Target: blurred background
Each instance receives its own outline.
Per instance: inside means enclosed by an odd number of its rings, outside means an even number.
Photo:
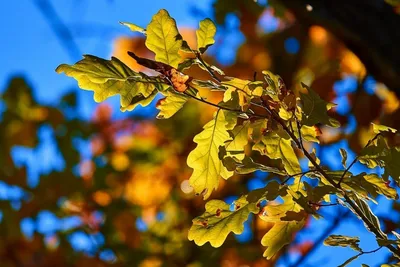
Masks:
[[[140,56],[153,58],[153,54],[145,49],[143,37],[118,24],[121,20],[145,27],[159,9],[164,8],[175,18],[182,34],[189,44],[195,44],[195,30],[200,20],[209,17],[218,23],[217,43],[207,51],[207,60],[222,68],[228,76],[251,79],[263,70],[270,70],[282,76],[288,87],[296,92],[301,82],[312,86],[324,99],[338,104],[332,115],[343,124],[339,129],[323,128],[317,155],[326,167],[341,170],[339,148],[346,148],[351,161],[372,136],[370,122],[381,123],[399,130],[400,62],[400,1],[366,0],[349,1],[209,0],[200,1],[178,0],[169,1],[157,0],[26,0],[22,1],[1,1],[0,7],[1,64],[0,77],[0,265],[5,267],[18,266],[186,266],[260,267],[275,266],[337,266],[355,254],[351,249],[325,247],[322,240],[330,234],[342,234],[361,237],[361,246],[365,251],[377,248],[375,240],[355,216],[338,206],[322,207],[320,211],[324,218],[320,220],[309,218],[305,228],[292,237],[294,241],[269,262],[262,258],[260,239],[271,226],[254,215],[246,222],[244,234],[230,235],[222,247],[216,249],[207,244],[199,248],[186,237],[193,218],[203,213],[205,201],[193,194],[188,182],[192,170],[186,166],[186,157],[194,146],[193,137],[212,116],[214,108],[193,102],[168,121],[155,120],[155,104],[126,113],[119,112],[119,99],[114,97],[102,104],[94,103],[91,92],[80,90],[74,80],[55,73],[55,68],[62,63],[75,63],[86,53],[109,59],[113,54],[135,70],[145,71],[125,54],[131,50]],[[280,179],[269,174],[256,173],[221,181],[219,188],[211,197],[231,202],[248,191],[263,187],[270,179]],[[372,207],[386,233],[400,228],[400,204],[381,197]],[[374,267],[391,260],[389,252],[383,249],[373,254],[365,254],[348,266],[359,266],[364,263]],[[380,171],[380,169],[370,170],[357,164],[352,169],[353,173]],[[204,73],[194,70],[189,74],[209,80]]]

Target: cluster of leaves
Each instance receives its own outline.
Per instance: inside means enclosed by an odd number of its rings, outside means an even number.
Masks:
[[[344,170],[331,171],[322,165],[314,150],[310,152],[305,145],[319,142],[320,126],[339,127],[340,123],[327,114],[334,105],[325,101],[305,83],[297,95],[286,87],[282,79],[269,71],[262,71],[263,79],[259,81],[228,77],[218,68],[205,62],[202,55],[214,41],[216,26],[208,19],[201,21],[197,32],[197,49],[191,48],[178,31],[175,20],[164,10],[159,10],[146,29],[130,23],[121,23],[145,35],[147,48],[155,54],[155,61],[129,53],[139,64],[158,73],[154,76],[134,71],[116,58],[109,60],[88,56],[73,65],[60,65],[56,70],[76,79],[82,89],[94,91],[94,100],[100,102],[113,95],[120,95],[121,110],[133,110],[137,105],[147,106],[159,93],[165,97],[158,101],[157,107],[160,111],[156,118],[167,119],[174,115],[191,99],[216,108],[213,119],[204,125],[203,131],[195,136],[194,141],[197,145],[187,158],[187,165],[194,170],[189,181],[195,192],[207,199],[219,185],[221,177],[227,180],[235,174],[246,174],[258,170],[275,174],[282,182],[271,180],[265,187],[242,196],[232,205],[221,200],[207,201],[205,214],[195,218],[189,232],[189,239],[201,246],[207,242],[216,247],[221,246],[230,232],[237,234],[243,233],[243,224],[251,213],[256,214],[262,219],[274,225],[260,241],[266,248],[264,255],[269,260],[284,246],[290,242],[294,233],[303,227],[308,216],[321,217],[317,207],[330,203],[332,199],[351,210],[376,237],[380,247],[385,246],[399,258],[398,234],[394,231],[395,239],[390,239],[381,229],[379,221],[369,207],[367,201],[375,199],[379,194],[391,199],[398,199],[396,190],[389,186],[390,177],[399,185],[400,171],[395,163],[400,161],[400,149],[389,145],[384,136],[397,133],[395,129],[379,125],[373,125],[375,135],[351,164],[347,165],[347,150],[341,149]],[[334,246],[348,246],[360,252],[343,265],[366,253],[358,247],[358,238],[331,235],[324,244]],[[355,175],[349,170],[358,161],[370,168],[379,166],[385,169],[384,175],[362,173]],[[198,66],[209,74],[213,80],[201,80],[184,73],[194,66]],[[222,92],[222,96],[218,103],[210,102],[201,95],[207,90]],[[302,156],[309,161],[308,169],[302,169],[299,160]]]

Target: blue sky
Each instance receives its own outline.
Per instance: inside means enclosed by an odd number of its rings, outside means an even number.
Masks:
[[[82,57],[77,53],[68,53],[55,34],[38,7],[39,0],[3,1],[0,5],[0,35],[2,39],[0,45],[3,64],[0,65],[0,92],[2,92],[11,75],[24,75],[35,90],[35,96],[37,100],[44,104],[56,105],[62,94],[70,90],[77,90],[75,81],[63,75],[56,74],[54,70],[61,63],[74,63]],[[200,17],[194,17],[191,11],[191,7],[196,7],[206,14],[211,15],[211,0],[200,1],[178,0],[169,1],[161,0],[140,1],[136,0],[49,0],[62,20],[68,25],[72,32],[80,53],[94,55],[107,58],[111,55],[113,39],[118,36],[130,34],[126,27],[119,25],[119,21],[130,21],[145,27],[151,19],[152,15],[162,8],[166,8],[177,21],[179,25],[197,27]],[[355,254],[351,249],[320,247],[310,258],[309,264],[318,263],[320,259],[323,263],[319,266],[336,266]],[[334,233],[339,234],[360,235],[362,247],[368,251],[377,247],[372,235],[367,232],[361,224],[354,224],[348,217]],[[79,101],[81,109],[81,116],[85,118],[89,117],[95,106],[90,92],[79,91]],[[364,256],[348,266],[358,266],[362,263],[372,264],[380,262],[388,253],[383,249],[377,253]],[[303,240],[313,240],[327,225],[323,219],[312,224],[313,228],[306,231],[299,237]],[[230,35],[229,38],[234,46],[241,42],[241,35]],[[339,158],[338,155],[332,154],[325,159],[334,165]],[[234,16],[230,16],[230,24],[237,28],[239,22]],[[296,40],[289,39],[287,43],[288,48],[296,48]],[[336,91],[349,85],[352,81],[337,85]],[[330,207],[327,214],[335,215],[337,207]],[[0,183],[0,197],[5,194],[10,194],[13,192],[5,192]],[[385,212],[388,206],[384,204],[379,207],[379,212]],[[268,25],[263,25],[269,29],[276,23],[272,19]],[[338,153],[338,147],[330,151],[326,150],[325,153]],[[15,152],[21,156],[27,151],[22,149]],[[29,219],[22,225],[29,230]],[[118,107],[118,98],[110,101]],[[44,217],[52,217],[46,213]],[[224,59],[229,61],[229,55]]]

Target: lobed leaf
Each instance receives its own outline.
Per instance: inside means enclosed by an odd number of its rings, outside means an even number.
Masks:
[[[147,27],[147,36],[145,44],[149,49],[155,53],[155,60],[169,65],[175,68],[177,68],[181,60],[181,57],[179,53],[183,42],[178,31],[175,20],[171,18],[169,14],[165,9],[161,9],[158,13],[154,15],[150,23]]]
[[[321,123],[333,127],[339,127],[340,123],[336,120],[328,116],[327,111],[336,105],[334,104],[325,102],[316,92],[306,85],[302,83],[303,88],[307,89],[308,94],[300,93],[300,98],[302,102],[304,116],[303,117],[302,124],[310,126],[314,126],[316,124]]]
[[[196,32],[197,40],[197,49],[201,52],[199,53],[204,53],[207,49],[207,48],[215,43],[214,37],[216,33],[216,27],[212,20],[211,20],[207,18],[201,21],[200,22],[199,28]]]
[[[149,103],[148,99],[155,98],[154,90],[164,90],[168,86],[162,83],[158,78],[150,77],[142,73],[135,72],[118,59],[114,57],[108,60],[89,55],[85,55],[83,59],[72,65],[63,64],[57,67],[56,72],[60,73],[64,72],[67,76],[75,78],[78,82],[79,87],[85,90],[94,91],[94,101],[101,102],[112,96],[119,94],[120,98],[121,110],[127,109],[134,104],[140,104],[145,105]]]
[[[223,165],[218,155],[220,146],[224,146],[225,142],[231,138],[227,132],[235,126],[230,121],[233,117],[236,122],[236,114],[231,114],[230,112],[226,112],[219,110],[214,114],[214,119],[209,122],[203,127],[203,131],[194,137],[194,142],[197,143],[197,147],[188,155],[187,162],[189,167],[193,168],[193,172],[189,180],[191,185],[196,193],[203,193],[205,200],[209,197],[212,191],[218,187],[218,181],[220,176],[227,179],[234,173],[227,170]]]
[[[349,247],[356,251],[361,252],[361,250],[359,246],[359,241],[360,241],[358,237],[352,237],[340,235],[331,235],[324,240],[324,245],[329,246],[334,246]]]
[[[285,136],[283,137],[275,133],[268,133],[262,138],[262,142],[265,146],[260,152],[265,155],[272,159],[280,159],[282,162],[287,173],[290,175],[296,174],[301,172],[300,164],[292,146],[290,138]]]
[[[263,255],[263,256],[270,260],[277,252],[292,241],[293,234],[303,227],[305,223],[306,213],[301,208],[293,199],[291,195],[282,196],[283,204],[269,204],[263,208],[264,210],[260,218],[265,221],[274,223],[273,227],[264,235],[261,241],[262,245],[267,247]],[[289,187],[288,190],[295,190],[299,186],[296,184]]]
[[[246,199],[246,197],[242,197],[234,202],[235,208],[232,212],[230,209],[230,205],[220,200],[212,200],[206,203],[206,210],[204,214],[192,220],[193,224],[189,231],[188,237],[190,241],[194,241],[197,245],[201,246],[208,242],[214,247],[219,247],[223,244],[229,233],[241,234],[244,229],[244,223],[247,219],[250,213],[258,214],[259,209],[255,203],[249,203]]]

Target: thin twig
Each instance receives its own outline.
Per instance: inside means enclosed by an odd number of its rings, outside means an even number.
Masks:
[[[351,168],[357,161],[359,159],[359,155],[357,155],[351,163],[345,170],[342,175],[338,183],[339,187],[340,186],[342,181],[347,173]],[[368,141],[368,142],[364,147],[364,148],[368,147],[371,143],[377,139],[380,134],[379,132],[378,134],[374,136],[375,137]]]
[[[193,51],[192,49],[192,51],[196,56],[196,57],[200,62],[206,69],[212,77],[213,78],[218,82],[221,83],[221,79],[215,75],[214,71],[206,64],[208,63],[205,63],[200,54],[198,51]]]
[[[70,30],[62,20],[51,3],[47,0],[36,0],[34,2],[45,18],[63,47],[65,50],[73,60],[80,57],[82,53],[81,52],[78,45],[75,41],[72,33]]]

